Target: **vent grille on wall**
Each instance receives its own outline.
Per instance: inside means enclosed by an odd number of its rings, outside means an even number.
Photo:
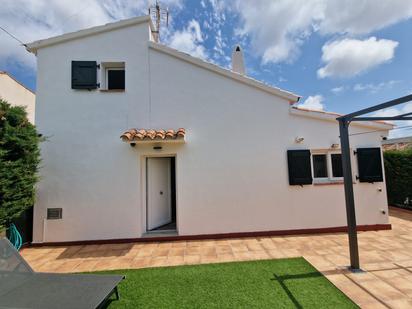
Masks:
[[[50,220],[58,219],[62,219],[62,208],[48,208],[47,211],[47,219]]]

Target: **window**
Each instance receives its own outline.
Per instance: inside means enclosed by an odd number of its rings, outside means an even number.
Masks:
[[[332,173],[333,178],[336,178],[343,177],[342,161],[342,157],[341,154],[331,154]]]
[[[107,89],[110,90],[124,90],[125,88],[125,70],[123,69],[107,69]]]
[[[343,173],[342,170],[342,161],[341,154],[335,151],[325,150],[312,150],[312,166],[314,178],[314,183],[331,183],[342,182]]]
[[[101,74],[100,78],[101,80],[101,91],[125,91],[125,62],[101,62]]]
[[[314,178],[326,178],[328,177],[327,162],[327,158],[326,154],[318,154],[312,156],[313,164],[313,168]]]
[[[356,153],[357,153],[359,180],[361,182],[382,182],[383,180],[382,164],[381,155],[381,149],[378,147],[374,148],[358,148]]]
[[[97,61],[72,61],[72,72],[71,89],[97,89]]]
[[[299,185],[312,184],[312,176],[310,158],[310,150],[288,150],[287,153],[288,164],[289,180],[289,185]]]

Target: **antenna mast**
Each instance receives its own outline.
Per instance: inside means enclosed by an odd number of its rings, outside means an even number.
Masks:
[[[149,14],[152,20],[154,25],[154,29],[152,30],[152,34],[155,41],[157,43],[160,39],[160,29],[162,24],[165,23],[167,28],[168,24],[169,14],[168,8],[164,9],[161,4],[158,0],[156,0],[154,4],[149,7]]]

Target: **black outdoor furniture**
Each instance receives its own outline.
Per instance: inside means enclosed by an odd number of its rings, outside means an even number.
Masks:
[[[41,309],[54,308],[62,309],[69,308],[100,308],[105,306],[110,297],[114,294],[118,300],[119,297],[117,285],[126,277],[122,275],[79,274],[36,273],[20,255],[7,239],[0,239],[0,308],[43,308]]]

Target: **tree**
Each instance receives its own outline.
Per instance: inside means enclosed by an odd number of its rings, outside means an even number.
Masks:
[[[38,169],[40,161],[40,155],[39,144],[42,138],[37,134],[35,126],[28,121],[26,112],[24,107],[16,106],[12,106],[4,100],[0,99],[0,231],[7,227],[12,220],[20,216],[23,211],[33,206],[35,199],[35,185],[38,180]]]

